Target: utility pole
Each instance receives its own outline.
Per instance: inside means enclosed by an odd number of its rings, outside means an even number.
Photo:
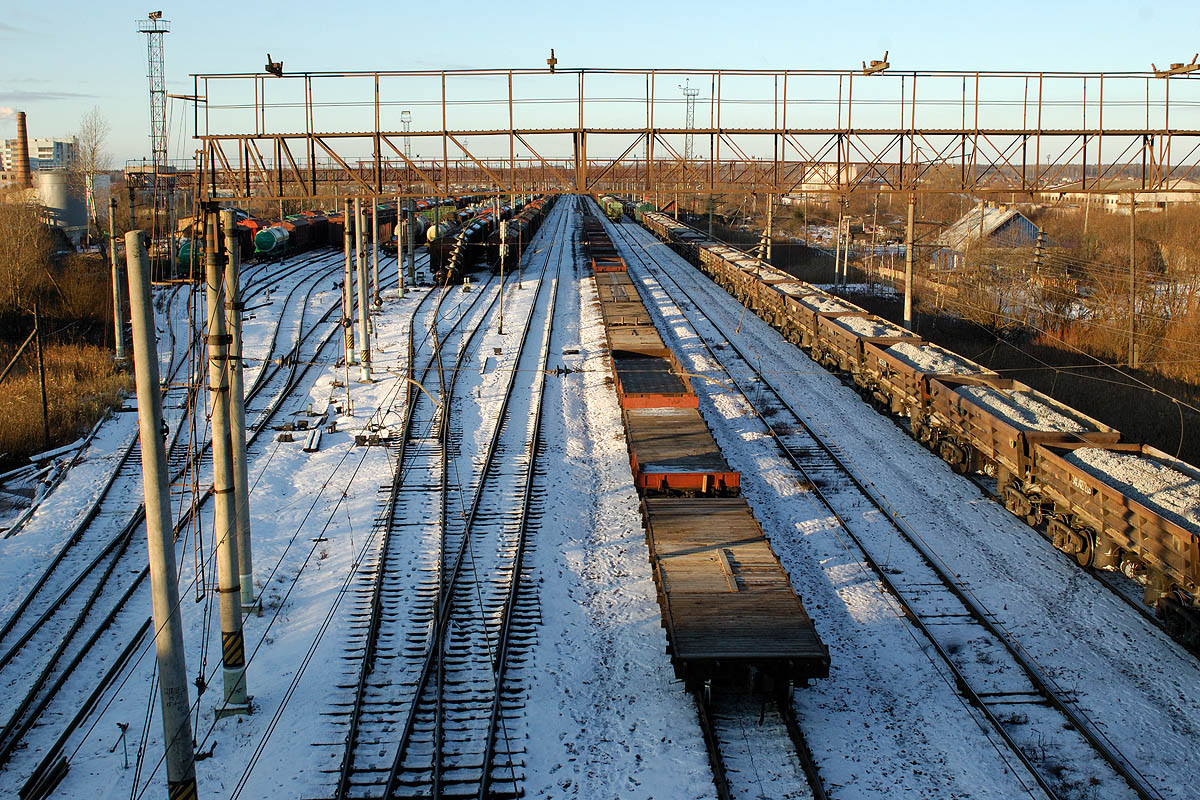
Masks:
[[[773,216],[774,198],[772,194],[768,194],[767,207],[766,242],[765,243],[765,259],[769,264],[772,260],[773,250]]]
[[[850,226],[851,219],[849,215],[845,215],[844,251],[842,261],[842,283],[843,287],[848,286],[848,268],[850,251],[850,247],[852,239],[851,224]]]
[[[220,215],[225,238],[226,257],[225,280],[227,323],[230,335],[230,346],[227,360],[230,392],[230,433],[235,500],[241,599],[243,611],[251,610],[255,605],[253,577],[247,457],[242,348],[241,314],[243,307],[240,295],[240,255],[233,209],[224,209]]]
[[[408,255],[408,282],[410,286],[415,284],[415,249],[416,245],[415,236],[415,220],[416,212],[414,199],[410,197],[407,201],[409,225],[407,233]]]
[[[116,197],[110,197],[109,210],[109,244],[111,268],[114,334],[115,360],[119,363],[124,363],[126,359],[124,332],[123,298],[125,294],[122,285],[122,273],[119,267],[117,251],[117,238],[115,232],[115,217],[117,205]]]
[[[230,431],[228,364],[229,337],[226,331],[224,308],[223,265],[224,254],[214,202],[205,207],[207,244],[206,261],[206,279],[208,366],[211,417],[214,520],[212,528],[215,538],[220,605],[224,700],[224,706],[217,711],[218,715],[249,713],[245,673],[245,651],[240,601],[240,579]]]
[[[834,287],[840,286],[841,280],[840,281],[841,271],[840,264],[841,254],[842,232],[842,209],[839,201],[837,223],[835,235],[835,264]]]
[[[371,227],[371,247],[372,269],[372,302],[375,307],[380,307],[382,303],[379,285],[379,262],[378,239],[378,198],[372,198]]]
[[[1136,263],[1135,219],[1136,203],[1135,194],[1131,191],[1130,196],[1130,259],[1129,282],[1129,312],[1128,316],[1129,334],[1128,348],[1129,358],[1129,365],[1133,368],[1137,368],[1138,362],[1135,334],[1136,322],[1135,304],[1136,294],[1136,281],[1135,277]]]
[[[868,270],[867,282],[873,294],[875,269],[876,263],[876,251],[878,227],[878,202],[879,196],[876,192],[874,199],[874,212],[872,228],[871,249],[871,253]]]
[[[913,271],[913,264],[915,241],[914,231],[915,227],[915,193],[910,193],[908,205],[905,264],[903,320],[904,327],[909,330],[913,330],[912,313]]]
[[[808,216],[808,199],[807,192],[802,193],[803,203],[803,230],[804,242],[806,249],[809,245]]]
[[[41,340],[41,326],[38,306],[35,302],[33,309],[34,321],[34,337],[35,355],[38,369],[41,401],[41,411],[43,430],[43,443],[44,449],[48,450],[50,446],[50,431],[48,417],[48,402],[44,361]]]
[[[503,297],[507,244],[506,239],[508,224],[506,220],[502,220],[499,224],[499,228],[500,236],[499,240],[500,270],[500,285],[501,289],[500,300],[499,335],[503,335]]]
[[[355,241],[357,269],[357,301],[358,307],[360,382],[371,382],[370,351],[368,320],[367,276],[366,272],[364,216],[360,198],[356,198],[354,207],[355,217]]]
[[[188,685],[170,506],[167,458],[160,431],[163,419],[148,254],[142,244],[143,231],[133,230],[125,235],[135,376],[152,603],[163,728],[168,795],[172,798],[197,798]]]
[[[345,362],[347,366],[355,364],[353,323],[352,268],[352,242],[354,219],[352,201],[347,199],[344,206],[344,267],[342,299],[343,314],[342,319],[342,325],[344,330]]]
[[[404,266],[406,255],[407,230],[411,223],[411,219],[408,212],[407,201],[397,194],[396,205],[398,217],[397,222],[399,226],[396,231],[396,242],[397,246],[396,263],[398,282],[398,298],[403,300],[405,293],[405,283]]]
[[[499,308],[498,333],[503,336],[504,306],[504,261],[502,254],[501,261]],[[494,206],[497,221],[499,222],[500,210],[499,194],[497,193]],[[501,250],[503,253],[503,233],[500,238],[502,243]]]

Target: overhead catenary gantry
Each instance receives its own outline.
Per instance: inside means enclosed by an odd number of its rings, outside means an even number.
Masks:
[[[1184,192],[1200,174],[1200,85],[1187,74],[1144,72],[1026,72],[847,70],[568,69],[559,68],[368,72],[317,72],[195,75],[199,192],[205,198],[323,199],[352,194],[367,196],[444,196],[466,188],[510,194],[534,191],[630,192],[661,196],[695,193],[737,194],[970,192],[977,195],[1070,192]],[[687,126],[680,82],[697,88],[695,126]],[[687,136],[696,142],[688,157]]]

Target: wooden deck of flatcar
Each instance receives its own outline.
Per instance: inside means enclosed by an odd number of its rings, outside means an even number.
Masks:
[[[607,233],[596,216],[583,217],[584,252],[592,269],[608,344],[614,384],[621,407],[635,483],[641,496],[649,554],[674,671],[693,690],[715,682],[762,683],[762,688],[780,688],[829,675],[829,656],[780,562],[745,500],[740,497],[740,474],[729,466],[698,408],[698,400],[687,374],[656,328],[636,285],[624,271],[603,271],[595,257],[606,258]]]
[[[766,672],[775,678],[798,683],[828,676],[829,655],[780,563],[745,501],[740,498],[707,499],[700,503],[688,498],[646,497],[642,505],[648,546],[676,675],[692,685],[709,680],[741,679],[750,671]]]
[[[727,464],[698,410],[690,408],[656,408],[652,409],[629,409],[624,413],[635,483],[640,490],[662,493],[736,494],[740,487],[740,474]]]
[[[682,369],[670,351],[665,349],[657,353],[644,353],[616,350],[612,351],[611,358],[617,392],[621,407],[625,409],[674,407],[679,408],[698,408],[698,400],[687,377],[682,374]]]

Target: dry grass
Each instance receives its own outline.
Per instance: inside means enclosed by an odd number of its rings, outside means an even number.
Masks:
[[[132,389],[132,375],[115,370],[111,350],[90,345],[68,344],[51,344],[44,347],[47,382],[48,412],[52,448],[70,443],[84,433],[109,410],[120,404],[122,393]],[[7,470],[24,462],[29,456],[44,450],[40,391],[35,359],[31,347],[22,356],[19,364],[0,386],[0,470]],[[15,346],[4,346],[0,351],[5,365],[15,350]]]

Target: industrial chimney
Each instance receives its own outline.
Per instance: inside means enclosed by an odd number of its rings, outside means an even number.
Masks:
[[[32,187],[30,168],[29,143],[26,120],[26,112],[17,112],[17,148],[15,170],[17,186],[22,189]]]

